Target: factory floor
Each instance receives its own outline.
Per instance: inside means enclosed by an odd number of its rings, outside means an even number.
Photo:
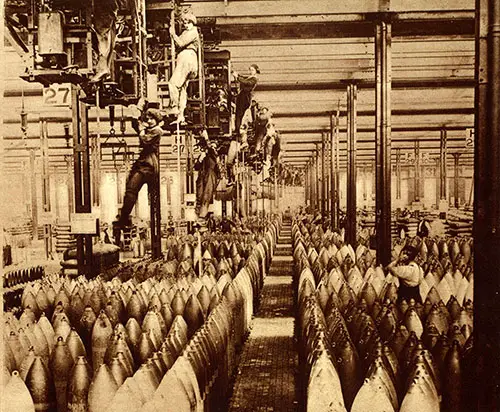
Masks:
[[[290,412],[299,411],[299,388],[298,347],[295,337],[294,298],[292,279],[293,262],[292,251],[291,227],[287,225],[282,228],[269,272],[265,279],[259,308],[253,320],[252,329],[242,351],[229,408],[229,412],[240,412],[244,411],[265,412],[277,411]]]

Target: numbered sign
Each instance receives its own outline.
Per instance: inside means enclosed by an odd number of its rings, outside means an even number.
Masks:
[[[466,132],[465,141],[465,148],[468,149],[473,149],[474,147],[474,129],[472,128],[468,128],[464,131]]]
[[[49,106],[70,106],[71,100],[71,83],[65,83],[63,84],[53,84],[43,89],[43,104]]]
[[[180,153],[184,153],[185,147],[185,145],[183,144],[180,145],[174,144],[172,146],[172,152],[173,154],[177,154],[178,152],[178,146],[180,149]]]

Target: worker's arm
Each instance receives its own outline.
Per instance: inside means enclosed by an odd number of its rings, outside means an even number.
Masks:
[[[198,33],[196,29],[188,30],[184,30],[181,34],[180,36],[177,36],[175,32],[175,27],[174,29],[171,25],[170,32],[170,33],[175,42],[180,48],[184,48],[196,41],[198,37]]]
[[[237,75],[237,79],[240,84],[242,85],[249,86],[249,88],[255,86],[257,82],[257,78],[252,76],[250,77],[239,75]]]
[[[155,127],[151,129],[142,130],[140,134],[139,133],[139,138],[141,142],[142,145],[153,145],[157,143],[161,139],[162,133],[162,129],[159,127]]]
[[[395,261],[389,264],[387,268],[391,274],[403,280],[407,283],[412,286],[417,286],[420,282],[420,269],[416,263],[412,262],[407,265],[403,265],[397,266],[395,263],[398,261]]]

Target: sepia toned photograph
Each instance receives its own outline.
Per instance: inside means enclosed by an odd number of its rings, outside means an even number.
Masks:
[[[2,251],[1,412],[500,412],[500,0],[3,0],[0,58],[1,123],[0,164]]]

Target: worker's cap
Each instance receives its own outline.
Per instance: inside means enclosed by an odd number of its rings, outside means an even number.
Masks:
[[[163,115],[161,111],[157,109],[151,108],[147,110],[146,115],[153,118],[158,122],[162,121],[163,119]]]
[[[195,15],[191,13],[184,13],[182,16],[182,20],[185,21],[192,22],[195,26],[197,23],[197,19]]]
[[[259,75],[260,74],[260,70],[258,65],[256,64],[251,64],[250,67],[253,67],[256,71]]]
[[[412,245],[408,245],[410,244],[403,246],[402,252],[405,252],[408,256],[410,260],[412,260],[416,257],[418,253],[418,249]]]

